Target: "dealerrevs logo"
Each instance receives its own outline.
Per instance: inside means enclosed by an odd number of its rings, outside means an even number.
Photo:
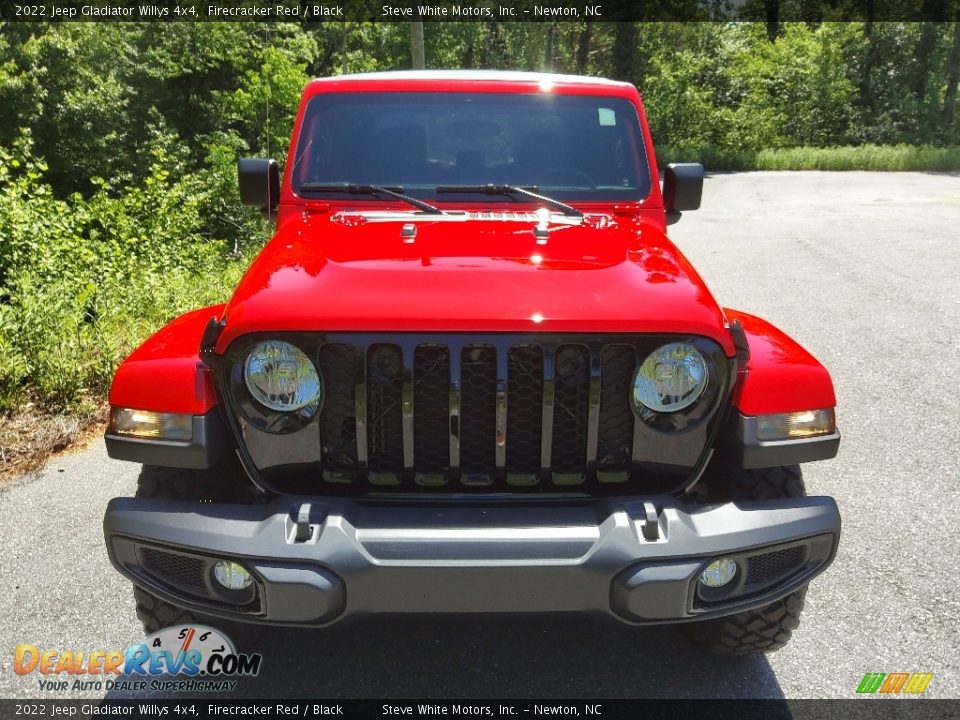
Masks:
[[[214,628],[197,625],[182,625],[164,629],[121,651],[41,650],[34,644],[20,644],[15,648],[14,669],[18,675],[25,676],[37,673],[40,690],[53,692],[71,690],[145,690],[222,692],[233,690],[237,684],[236,677],[255,676],[260,672],[262,654],[238,653],[229,637]]]

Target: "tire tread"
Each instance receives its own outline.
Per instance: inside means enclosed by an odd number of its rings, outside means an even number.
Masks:
[[[221,502],[242,501],[245,488],[239,489],[236,475],[230,472],[228,468],[218,468],[204,471],[144,465],[139,476],[136,497],[141,498],[173,500],[185,500],[193,502]],[[184,609],[161,599],[134,584],[134,594],[137,615],[148,635],[170,626],[188,624],[211,625],[228,633],[235,642],[244,641],[256,635],[257,627],[249,624],[225,620]]]
[[[806,591],[805,587],[766,606],[733,615],[691,624],[690,629],[695,640],[711,652],[723,655],[749,655],[773,652],[788,644],[793,630],[798,629]],[[748,470],[737,467],[727,466],[725,474],[725,491],[731,500],[767,500],[802,497],[806,495],[800,466],[789,466]]]

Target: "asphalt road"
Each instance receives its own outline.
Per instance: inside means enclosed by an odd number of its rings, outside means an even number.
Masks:
[[[960,585],[957,581],[960,520],[958,405],[960,332],[960,177],[940,174],[810,173],[719,174],[706,180],[702,210],[686,215],[671,233],[724,305],[759,314],[789,332],[823,361],[836,381],[843,441],[838,459],[805,467],[808,492],[836,496],[843,515],[843,536],[835,565],[811,586],[801,627],[787,648],[766,658],[726,659],[700,655],[677,629],[634,630],[611,622],[581,618],[377,618],[324,631],[272,631],[264,643],[264,672],[241,689],[253,696],[366,697],[851,697],[864,672],[934,672],[927,696],[960,698]],[[84,451],[55,458],[46,468],[12,482],[0,495],[0,579],[0,697],[39,695],[37,677],[21,678],[13,674],[13,646],[24,641],[55,649],[120,649],[142,638],[128,583],[110,568],[103,546],[99,523],[109,497],[134,493],[137,467],[108,459],[99,441]]]

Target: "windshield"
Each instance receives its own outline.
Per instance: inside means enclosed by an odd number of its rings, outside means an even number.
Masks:
[[[635,201],[645,198],[650,190],[650,177],[640,125],[634,105],[623,98],[545,94],[384,92],[380,93],[330,93],[318,95],[309,102],[297,146],[292,177],[294,192],[312,197],[328,195],[309,187],[353,182],[386,187],[417,197],[451,201],[451,196],[438,193],[437,187],[460,185],[472,186],[489,184],[522,186],[559,199],[587,201]],[[503,202],[505,198],[479,193],[458,196],[473,201]]]

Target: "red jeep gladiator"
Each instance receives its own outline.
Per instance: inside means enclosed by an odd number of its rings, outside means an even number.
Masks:
[[[782,332],[755,316],[719,306],[695,270],[666,236],[666,227],[700,204],[704,168],[696,164],[668,164],[661,183],[640,95],[630,83],[560,75],[482,71],[379,73],[318,79],[305,88],[282,177],[273,159],[239,161],[240,196],[276,220],[276,233],[250,267],[227,304],[192,311],[159,330],[118,368],[110,394],[111,417],[105,440],[111,457],[143,464],[136,497],[111,500],[104,521],[105,542],[114,567],[133,581],[139,615],[148,631],[183,622],[320,626],[367,613],[594,612],[634,625],[686,622],[703,645],[718,652],[749,653],[779,649],[797,626],[807,584],[830,564],[837,548],[841,518],[831,497],[806,497],[798,463],[832,458],[839,445],[832,380],[816,359]]]

